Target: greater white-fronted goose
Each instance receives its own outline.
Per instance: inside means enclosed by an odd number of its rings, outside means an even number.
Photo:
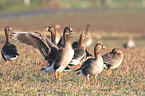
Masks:
[[[3,59],[5,60],[5,64],[7,64],[7,61],[13,61],[13,65],[14,64],[14,60],[18,57],[19,54],[17,53],[17,49],[15,45],[10,42],[10,31],[12,31],[12,28],[10,26],[6,26],[4,30],[5,31],[6,41],[3,47],[2,48],[1,52],[2,54]]]
[[[58,28],[59,30],[60,26],[61,25],[55,24],[53,28],[53,26],[49,26],[45,29],[43,30],[50,32],[51,34],[50,38],[48,35],[48,39],[49,37],[53,43],[56,44],[59,42],[60,38],[59,34],[57,30]]]
[[[58,77],[60,80],[60,75],[61,73],[66,67],[70,62],[72,60],[74,53],[74,51],[71,46],[69,38],[69,31],[71,30],[67,29],[68,32],[65,32],[64,38],[65,36],[64,41],[64,46],[58,55],[55,61],[55,63],[47,67],[42,68],[41,70],[48,72],[55,72],[55,77],[57,80],[57,74],[58,72]]]
[[[60,52],[61,48],[58,47],[58,46],[51,42],[51,40],[46,36],[40,33],[36,32],[13,32],[12,37],[13,39],[17,41],[26,45],[29,45],[33,47],[47,62],[48,60],[48,62],[50,65],[54,63],[56,58]],[[67,27],[65,28],[63,33],[66,34],[64,33],[68,33],[67,29],[70,29],[70,33],[69,31],[70,35],[72,30],[73,32],[72,28]]]
[[[101,43],[97,43],[95,46],[94,51],[95,58],[90,58],[85,61],[82,65],[81,68],[76,70],[77,72],[79,70],[80,73],[86,76],[87,76],[87,81],[90,82],[89,80],[89,76],[92,75],[94,76],[95,82],[96,83],[97,82],[96,77],[97,74],[101,73],[104,67],[103,60],[103,59],[100,53],[99,54],[101,48],[102,49],[107,48]]]
[[[103,61],[105,66],[103,66],[107,68],[108,75],[110,76],[111,72],[111,69],[114,69],[118,67],[122,62],[123,58],[123,54],[121,49],[119,48],[115,48],[110,52],[108,53],[103,55],[102,58],[103,56]]]
[[[51,42],[53,42],[56,46],[57,43],[56,38],[56,34],[55,30],[53,26],[49,26],[45,29],[43,30],[47,31],[51,33]]]
[[[92,41],[92,39],[91,34],[89,30],[90,26],[91,25],[87,24],[86,29],[86,33],[85,33],[87,37],[86,36],[85,43],[86,48],[87,47],[91,45]]]
[[[131,34],[128,35],[128,40],[126,44],[123,45],[124,48],[132,48],[136,46],[136,45]]]
[[[83,32],[80,36],[79,41],[79,46],[75,48],[74,49],[74,54],[73,58],[69,64],[70,65],[76,65],[80,64],[86,59],[86,55],[85,48],[84,41],[86,37],[86,36]]]
[[[51,42],[51,40],[49,39],[44,35],[37,32],[13,32],[12,37],[15,40],[21,43],[32,46],[37,52],[51,65],[47,68],[54,67],[51,69],[53,70],[49,70],[50,72],[54,70],[60,71],[60,73],[63,69],[63,67],[65,67],[69,64],[70,60],[68,63],[69,58],[73,59],[70,57],[72,56],[68,57],[67,57],[69,54],[71,52],[70,56],[72,54],[74,54],[74,50],[72,53],[71,51],[72,46],[70,49],[69,45],[69,39],[67,34],[72,34],[70,33],[74,30],[72,28],[66,27],[65,26],[63,34],[64,33],[63,37],[66,42],[64,42],[64,46],[65,48],[60,47],[60,49],[58,46]],[[62,67],[59,62],[61,62],[62,63],[61,58],[62,60],[63,58],[67,58],[66,63],[67,61],[67,65],[64,64],[66,64],[64,60],[63,61],[64,65],[62,64]],[[63,57],[64,52],[68,54],[67,56],[65,54]],[[69,53],[68,50],[69,48],[70,50],[70,51]],[[41,68],[44,69],[48,67],[46,67],[45,68]],[[59,58],[60,58],[60,59],[56,59]]]

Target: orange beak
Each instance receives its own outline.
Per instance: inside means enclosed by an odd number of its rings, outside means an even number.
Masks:
[[[46,29],[44,29],[44,31],[49,31]]]

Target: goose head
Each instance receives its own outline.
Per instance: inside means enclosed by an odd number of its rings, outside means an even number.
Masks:
[[[115,56],[117,56],[121,58],[122,60],[123,58],[123,53],[121,49],[119,48],[115,48],[112,50],[112,54]]]
[[[54,33],[54,27],[50,26],[49,26],[45,29],[44,30],[49,32],[51,33]]]
[[[73,29],[69,27],[65,27],[64,30],[63,34],[66,35],[64,34],[69,34],[69,37],[71,37],[73,33],[74,29]]]
[[[10,42],[10,33],[8,32],[12,31],[12,28],[10,26],[6,26],[4,30],[5,32],[6,38],[6,42]]]
[[[94,48],[95,59],[99,53],[100,50],[103,49],[107,49],[107,47],[106,47],[101,43],[97,43]]]

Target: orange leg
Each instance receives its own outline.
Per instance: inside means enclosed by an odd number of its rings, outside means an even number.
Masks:
[[[89,75],[87,75],[87,80],[89,84],[90,82]]]
[[[13,61],[13,66],[15,63],[15,61]]]
[[[58,79],[61,80],[60,77],[62,72],[59,72],[58,75]]]
[[[95,83],[97,83],[96,76],[97,75],[94,75]]]
[[[79,69],[81,67],[82,63],[80,63],[79,65]]]
[[[78,65],[80,69],[81,65],[81,64]]]
[[[7,61],[5,61],[5,65],[7,65]]]
[[[55,72],[55,79],[57,79],[57,72]]]
[[[109,77],[111,74],[111,69],[109,69],[107,71]]]

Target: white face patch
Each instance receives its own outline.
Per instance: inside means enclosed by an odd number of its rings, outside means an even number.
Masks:
[[[12,30],[11,26],[10,29],[11,30]]]
[[[72,27],[71,29],[70,27],[70,31],[73,31]]]
[[[47,27],[47,30],[49,30],[49,27]]]

